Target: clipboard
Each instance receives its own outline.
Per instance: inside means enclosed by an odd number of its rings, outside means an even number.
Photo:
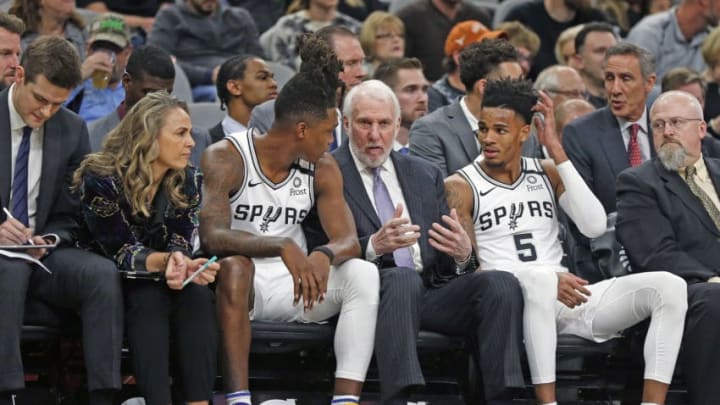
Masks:
[[[47,234],[40,237],[45,240],[47,244],[43,245],[32,245],[28,244],[22,245],[0,245],[0,249],[7,250],[17,250],[40,249],[52,249],[58,246],[60,239],[57,234]]]

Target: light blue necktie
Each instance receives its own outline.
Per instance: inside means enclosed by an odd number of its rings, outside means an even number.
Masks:
[[[409,154],[409,148],[407,146],[403,146],[398,150],[400,154],[407,155]]]
[[[16,157],[12,185],[12,192],[11,211],[13,216],[27,227],[29,224],[27,199],[28,187],[28,167],[30,144],[30,137],[32,132],[32,128],[25,126],[23,129],[23,135]]]
[[[372,169],[373,175],[373,191],[376,208],[381,222],[384,224],[392,218],[394,214],[395,208],[387,188],[380,175],[382,169],[380,167]],[[393,253],[395,264],[400,267],[406,267],[414,269],[414,264],[409,247],[405,248],[396,249]]]

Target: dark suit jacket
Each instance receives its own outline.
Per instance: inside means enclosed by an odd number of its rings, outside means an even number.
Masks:
[[[218,141],[223,139],[225,136],[221,121],[216,125],[208,130],[211,140],[212,144]]]
[[[44,132],[42,166],[36,216],[36,234],[55,233],[59,235],[64,243],[74,239],[78,226],[77,215],[81,212],[78,199],[69,192],[73,173],[90,149],[88,131],[84,121],[80,117],[63,107],[44,124]],[[10,124],[8,104],[8,88],[0,93],[0,203],[4,206],[8,206],[12,180],[11,165],[11,147]],[[4,222],[5,218],[4,213],[0,213]]]
[[[455,276],[456,267],[452,258],[432,248],[428,242],[428,232],[433,222],[442,222],[441,216],[449,212],[446,200],[442,173],[435,167],[418,158],[403,155],[394,151],[389,155],[395,166],[398,178],[412,223],[421,226],[421,235],[418,240],[423,264],[423,279],[427,286],[438,286]],[[333,154],[338,163],[343,176],[344,186],[344,196],[352,212],[356,225],[362,252],[361,257],[366,257],[366,251],[371,235],[379,230],[382,225],[368,195],[347,144],[336,150]],[[385,254],[379,267],[394,266],[393,254]]]
[[[622,172],[617,182],[618,198],[618,213],[616,229],[618,239],[624,246],[633,268],[642,271],[667,271],[678,275],[690,283],[707,281],[710,277],[720,275],[720,233],[700,201],[691,191],[683,179],[677,173],[666,170],[657,158],[640,166]],[[720,160],[709,158],[704,159],[716,190],[720,190]]]
[[[599,199],[607,213],[616,212],[616,195],[615,184],[618,174],[630,166],[629,159],[617,120],[608,108],[606,107],[574,120],[563,129],[563,145],[569,158],[591,190]],[[648,134],[651,157],[655,156],[652,136]]]
[[[448,176],[472,162],[479,154],[475,133],[472,130],[458,101],[434,111],[430,114],[415,121],[410,130],[410,154],[424,159],[440,168],[444,176]]]

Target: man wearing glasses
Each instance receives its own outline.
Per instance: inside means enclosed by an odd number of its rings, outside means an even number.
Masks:
[[[720,276],[720,204],[716,187],[720,184],[720,160],[702,155],[702,140],[706,135],[706,126],[700,104],[692,95],[679,91],[670,91],[659,96],[650,112],[652,133],[657,156],[642,165],[623,171],[617,181],[617,204],[618,218],[616,228],[618,240],[624,245],[634,271],[669,271],[685,279],[688,285],[688,307],[681,360],[688,389],[690,404],[697,405],[717,403],[720,393],[718,378],[720,374],[720,357],[715,345],[720,337]]]
[[[618,175],[624,169],[637,166],[653,157],[655,153],[647,116],[646,100],[655,83],[655,57],[646,50],[630,43],[620,42],[608,50],[603,63],[604,86],[609,101],[609,105],[564,126],[562,142],[569,158],[593,193],[597,196],[608,214],[616,211],[616,195],[615,183]],[[577,243],[574,250],[575,270],[584,276],[592,279],[600,274],[591,254],[588,241],[573,224],[570,229]]]

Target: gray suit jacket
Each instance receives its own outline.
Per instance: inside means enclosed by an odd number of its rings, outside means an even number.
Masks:
[[[619,174],[630,166],[629,159],[617,120],[607,106],[577,119],[568,124],[563,131],[563,146],[569,158],[591,190],[597,196],[607,213],[616,212],[616,180]],[[650,152],[652,157],[656,156],[652,136],[649,136]]]
[[[113,130],[121,122],[117,110],[93,122],[89,125],[90,131],[90,143],[92,152],[97,152],[101,149],[102,143],[109,132]],[[195,145],[191,153],[190,161],[196,167],[200,167],[200,164],[203,151],[212,143],[210,136],[207,130],[199,128],[192,128],[191,132]]]
[[[56,233],[65,242],[73,240],[78,227],[77,215],[80,211],[79,200],[72,196],[70,190],[72,175],[90,149],[87,128],[84,121],[76,114],[63,107],[44,124],[42,166],[35,224],[37,234]],[[0,205],[8,207],[12,179],[11,164],[11,146],[8,88],[0,93]],[[0,216],[5,220],[5,216],[3,212]]]
[[[422,276],[426,286],[438,286],[455,276],[455,265],[453,259],[443,253],[436,251],[428,242],[428,231],[434,222],[440,222],[442,215],[446,215],[449,211],[446,200],[442,173],[437,168],[418,158],[403,155],[393,151],[390,156],[395,166],[399,182],[412,222],[421,228],[421,235],[418,241],[424,268]],[[382,225],[366,191],[347,144],[333,152],[343,176],[344,186],[344,196],[353,215],[356,225],[361,248],[361,257],[365,258],[367,246],[371,235],[379,230]],[[392,254],[387,254],[382,259],[379,267],[395,267]],[[417,198],[423,195],[427,198]]]
[[[440,168],[444,176],[448,176],[472,162],[479,154],[475,133],[472,130],[464,114],[458,101],[434,111],[430,114],[415,121],[410,130],[410,154],[424,159]]]

